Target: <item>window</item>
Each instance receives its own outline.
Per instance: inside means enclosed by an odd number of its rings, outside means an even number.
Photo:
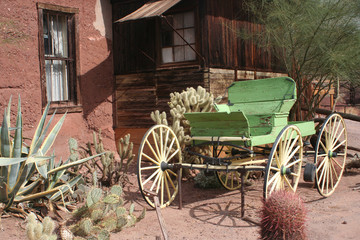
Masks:
[[[196,59],[195,47],[195,23],[194,12],[188,12],[171,15],[167,15],[165,20],[162,24],[162,63],[169,63],[178,62],[191,61]]]
[[[40,64],[43,108],[49,101],[51,104],[51,108],[62,109],[65,111],[78,111],[80,106],[79,99],[79,85],[77,77],[78,67],[76,50],[79,48],[76,45],[76,19],[77,9],[58,6],[54,5],[38,3],[39,23],[39,42]]]

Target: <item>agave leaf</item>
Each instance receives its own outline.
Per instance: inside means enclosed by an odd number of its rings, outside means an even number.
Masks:
[[[37,153],[39,150],[44,141],[44,140],[46,137],[47,132],[50,127],[50,125],[52,122],[55,116],[55,112],[54,112],[47,124],[45,128],[43,130],[36,144],[34,150],[33,148],[33,153]]]
[[[50,132],[49,134],[44,141],[39,150],[44,155],[46,155],[47,152],[53,144],[58,133],[59,132],[64,121],[66,116],[66,112],[63,116],[57,123]]]
[[[47,170],[49,171],[54,168],[55,164],[55,157],[54,152],[51,156],[50,160],[48,164],[48,169]]]
[[[44,110],[43,114],[40,121],[34,134],[30,148],[29,155],[33,154],[31,153],[37,152],[34,149],[43,131],[43,129],[46,118],[48,112],[50,107],[50,103],[49,102]]]
[[[51,156],[38,156],[35,155],[28,157],[26,161],[26,164],[41,162],[47,160],[51,159],[53,157]]]
[[[23,162],[28,159],[26,157],[24,158],[12,158],[4,157],[0,157],[0,167],[2,168],[10,165],[17,164]]]
[[[61,185],[49,190],[36,193],[27,195],[28,196],[18,195],[16,196],[14,202],[18,203],[21,202],[30,200],[43,197],[54,193],[59,191],[59,189],[65,191],[62,191],[63,193],[67,191],[66,188],[68,188],[68,184],[64,184],[62,185]],[[71,187],[76,184],[77,180],[78,181],[80,180],[76,178],[81,178],[81,175],[76,176],[73,180],[69,182],[69,184]]]
[[[22,144],[23,140],[22,135],[22,123],[21,104],[21,100],[19,95],[17,117],[15,135],[13,141],[13,148],[12,157],[15,158],[20,158],[21,156]],[[16,179],[17,179],[20,166],[20,163],[17,163],[10,166],[9,181],[9,188],[12,189],[16,183]]]
[[[62,170],[57,172],[49,178],[48,187],[47,185],[46,189],[50,189],[54,187],[60,180],[63,175],[66,171],[66,169]]]
[[[43,180],[39,178],[37,180],[28,185],[24,187],[21,187],[17,195],[22,196],[20,195],[25,195],[32,192],[41,182]]]
[[[6,119],[8,124],[8,128],[10,128],[10,123],[11,125],[10,119],[11,105],[12,99],[12,95],[11,95],[8,103],[6,115]]]
[[[6,116],[7,114],[7,110],[5,110],[2,126],[1,131],[1,156],[4,157],[10,157],[10,153],[11,145],[9,133],[7,117]]]
[[[72,188],[75,184],[79,183],[78,182],[82,177],[82,175],[79,175],[77,176],[68,182],[68,184],[64,184],[60,186],[59,186],[61,191],[63,194],[70,190],[69,187]],[[49,199],[49,200],[54,201],[58,199],[61,195],[60,191],[52,195]]]
[[[38,162],[35,162],[35,165],[37,170],[44,179],[47,179],[47,164]]]
[[[26,179],[27,171],[28,166],[26,165],[25,164],[19,176],[18,177],[13,189],[11,190],[9,194],[10,198],[14,198],[17,194],[19,190],[23,184]]]
[[[29,155],[29,148],[26,146],[22,145],[22,151],[21,149],[22,153],[22,154],[27,155]]]
[[[64,169],[65,169],[82,164],[83,163],[94,158],[102,155],[106,153],[104,152],[102,153],[96,154],[96,155],[81,159],[77,160],[78,161],[71,162],[67,164],[62,165],[49,171],[48,174],[49,174],[60,171]]]

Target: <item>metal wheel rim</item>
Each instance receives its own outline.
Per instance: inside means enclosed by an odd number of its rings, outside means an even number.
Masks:
[[[178,177],[177,173],[169,169],[162,170],[161,166],[161,162],[170,163],[182,163],[181,149],[177,137],[171,128],[165,125],[155,125],[146,132],[140,144],[138,158],[138,167],[137,171],[138,175],[138,182],[141,194],[149,205],[154,208],[155,206],[153,200],[146,195],[144,191],[149,191],[156,192],[158,195],[161,208],[168,206],[174,199],[178,191],[178,183],[177,181]],[[181,177],[181,168],[179,173]]]
[[[297,186],[300,179],[303,155],[303,143],[301,135],[299,128],[293,125],[288,125],[281,131],[275,141],[270,154],[265,172],[264,189],[264,198],[266,199],[273,191],[281,189],[292,190],[290,191],[296,192]],[[286,173],[286,169],[290,169],[290,173]]]
[[[316,166],[316,171],[315,178],[316,184],[318,191],[322,196],[327,197],[331,195],[334,192],[340,181],[343,173],[346,161],[347,145],[347,132],[344,120],[339,114],[333,113],[327,117],[318,135],[317,143],[316,144],[314,162]],[[337,156],[333,157],[335,151]],[[340,147],[344,147],[342,151]],[[322,140],[323,136],[326,139]]]

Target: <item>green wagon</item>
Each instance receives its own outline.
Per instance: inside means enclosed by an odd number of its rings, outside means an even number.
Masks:
[[[236,82],[228,87],[228,104],[214,105],[217,112],[203,113],[186,113],[185,118],[190,122],[192,146],[181,149],[178,139],[170,127],[163,125],[155,125],[146,132],[140,145],[138,157],[138,180],[141,192],[148,203],[154,207],[153,201],[147,193],[153,192],[159,196],[161,208],[169,205],[175,198],[181,178],[181,169],[185,168],[215,171],[220,182],[226,189],[233,190],[241,187],[241,178],[250,171],[264,171],[264,199],[275,190],[286,189],[295,192],[301,175],[301,171],[304,167],[304,181],[315,181],[319,193],[326,197],[332,194],[340,181],[345,165],[347,146],[347,133],[343,118],[338,113],[333,113],[326,118],[313,121],[306,121],[288,122],[289,112],[296,100],[296,84],[291,78],[285,77]],[[195,155],[202,159],[203,164],[183,163],[184,150],[189,155]],[[194,151],[198,146],[207,146],[211,148],[212,152],[211,156]],[[314,155],[314,163],[303,164],[303,157],[310,154]]]

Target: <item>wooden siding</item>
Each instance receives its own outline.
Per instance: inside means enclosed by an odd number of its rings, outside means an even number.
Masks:
[[[143,19],[139,20],[113,24],[113,45],[114,75],[141,72],[155,69],[156,65],[156,50],[155,46],[156,42],[156,22],[160,20],[156,18],[152,18],[148,19]],[[113,1],[113,22],[131,13],[139,8],[148,1],[145,0],[139,1]]]
[[[166,111],[169,117],[169,110],[168,103],[170,99],[170,93],[175,92],[180,92],[184,90],[188,87],[193,87],[195,88],[200,85],[205,87],[209,86],[204,79],[204,72],[199,70],[198,68],[187,68],[181,69],[164,70],[156,72],[140,73],[136,74],[120,75],[116,75],[116,126],[119,127],[136,127],[135,128],[148,127],[154,124],[150,117],[150,113],[155,110]]]
[[[152,125],[152,122],[150,118],[150,112],[156,108],[156,96],[155,79],[153,73],[143,73],[139,74],[120,75],[116,76],[116,126],[119,127],[147,127]]]
[[[227,88],[235,81],[239,81],[259,79],[277,77],[286,77],[288,74],[270,72],[266,72],[246,70],[234,70],[214,68],[210,68],[208,72],[208,77],[210,86],[209,91],[214,94],[214,98],[221,96],[223,98],[222,102],[227,102]]]
[[[249,17],[243,6],[243,1],[239,0],[227,0],[225,5],[222,0],[214,0],[208,1],[202,0],[200,6],[201,29],[202,43],[202,51],[207,63],[207,67],[264,71],[281,71],[280,64],[271,53],[268,49],[258,47],[256,43],[248,37],[250,34],[261,32],[262,26],[249,21]],[[242,38],[243,32],[247,32],[247,36]]]

